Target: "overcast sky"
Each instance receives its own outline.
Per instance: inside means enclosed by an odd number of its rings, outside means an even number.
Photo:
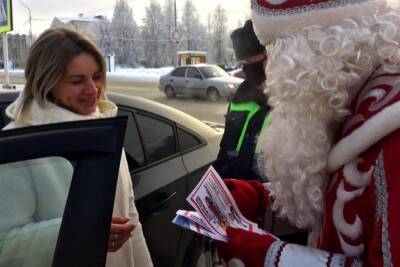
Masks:
[[[70,17],[77,16],[80,12],[86,16],[101,15],[105,15],[111,19],[116,0],[13,0],[13,5],[14,33],[28,33],[29,29],[29,16],[28,9],[22,6],[21,1],[30,8],[32,16],[32,30],[34,34],[38,34],[50,26],[53,17]],[[250,0],[192,0],[204,22],[208,14],[213,11],[217,4],[221,4],[227,12],[229,28],[233,29],[237,27],[239,22],[244,22],[250,13],[249,8]],[[145,7],[149,5],[149,0],[128,0],[129,5],[132,7],[135,20],[140,25],[144,15]],[[185,0],[176,0],[178,12],[178,18],[180,17],[180,13]],[[165,0],[159,0],[162,6]]]

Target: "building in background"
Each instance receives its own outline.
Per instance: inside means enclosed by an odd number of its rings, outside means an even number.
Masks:
[[[107,71],[115,71],[114,54],[110,49],[109,45],[104,45],[111,40],[106,40],[111,38],[108,33],[107,28],[109,22],[106,17],[102,15],[90,16],[84,16],[84,14],[80,14],[76,17],[54,17],[52,22],[50,28],[55,28],[62,27],[77,31],[83,34],[92,40],[102,51],[104,55],[106,62]]]
[[[206,52],[204,51],[178,51],[177,54],[177,62],[179,66],[184,65],[188,65],[197,64],[206,63]]]
[[[95,16],[85,16],[82,14],[80,14],[76,17],[70,17],[68,18],[54,17],[52,22],[50,28],[55,28],[62,27],[71,29],[80,32],[88,37],[97,44],[98,44],[101,38],[101,28],[102,24],[107,18],[101,15]]]

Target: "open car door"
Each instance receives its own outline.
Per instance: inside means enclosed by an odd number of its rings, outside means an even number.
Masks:
[[[0,267],[27,266],[84,267],[105,265],[107,253],[107,245],[124,135],[126,126],[126,117],[63,123],[0,131]]]

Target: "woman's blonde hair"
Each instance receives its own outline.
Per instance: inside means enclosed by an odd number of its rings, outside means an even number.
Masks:
[[[100,68],[104,86],[106,83],[106,73],[105,62],[102,54],[93,42],[78,32],[64,28],[57,28],[44,31],[34,43],[30,50],[25,69],[25,74],[26,84],[22,94],[21,104],[17,113],[17,118],[22,119],[25,111],[34,99],[40,106],[44,107],[50,98],[49,94],[53,87],[61,80],[65,73],[68,65],[74,57],[84,53],[91,55],[96,61]],[[104,93],[105,88],[102,88],[101,98],[105,98]]]

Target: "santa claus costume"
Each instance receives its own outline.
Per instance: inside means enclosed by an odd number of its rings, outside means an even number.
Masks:
[[[312,231],[308,247],[285,243],[270,235],[259,235],[228,227],[229,240],[224,249],[224,258],[231,266],[400,266],[400,216],[396,206],[400,205],[400,165],[397,158],[400,153],[400,11],[394,4],[398,1],[370,0],[252,0],[251,4],[254,29],[261,43],[266,45],[269,60],[266,71],[269,102],[272,106],[271,123],[265,132],[263,155],[260,165],[271,182],[268,189],[275,210],[294,224]],[[236,201],[241,202],[240,196],[235,196]]]

